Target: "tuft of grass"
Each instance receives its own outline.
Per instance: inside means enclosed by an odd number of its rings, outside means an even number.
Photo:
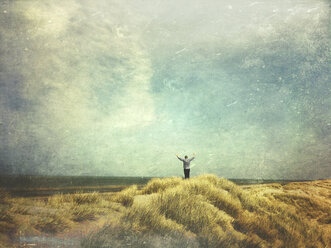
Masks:
[[[212,180],[213,184],[208,181],[209,177],[202,177],[201,180],[194,179],[188,182],[188,181],[182,183],[178,191],[188,191],[192,195],[198,195],[203,196],[205,200],[209,201],[212,204],[219,209],[224,211],[228,214],[234,217],[237,216],[242,207],[240,202],[236,195],[229,193],[236,190],[235,185],[230,188],[228,187],[224,187],[223,180],[219,182]],[[210,178],[214,179],[213,177]]]
[[[69,194],[58,194],[48,197],[48,203],[53,206],[59,206],[64,203],[68,203],[85,204],[98,204],[101,199],[100,194],[99,192],[86,193],[80,192],[75,192],[77,193]]]
[[[124,206],[127,207],[132,206],[134,199],[134,197],[138,194],[137,185],[133,185],[129,187],[128,188],[123,190],[117,194],[116,195],[113,199],[116,202],[120,203]]]
[[[47,203],[48,205],[56,208],[61,207],[63,204],[67,203],[71,203],[72,201],[71,197],[69,195],[60,193],[62,194],[56,194],[48,197],[47,199]]]
[[[96,212],[94,208],[87,204],[80,205],[78,204],[74,204],[70,210],[70,218],[74,221],[80,222],[86,220],[92,220],[96,218]]]
[[[174,187],[178,185],[182,182],[182,178],[178,177],[173,177],[171,178],[154,178],[150,180],[147,184],[142,190],[142,194],[148,194],[157,193],[163,191],[168,188]]]
[[[146,204],[143,203],[139,204],[134,204],[130,209],[125,211],[124,215],[123,220],[125,220],[133,230],[140,232],[148,231],[148,230],[152,229],[156,232],[170,232],[174,231],[175,232],[184,234],[185,230],[184,226],[171,220],[172,219],[167,218],[159,213],[156,208],[152,208]]]
[[[41,216],[37,219],[33,221],[33,224],[34,228],[40,231],[48,233],[55,233],[64,231],[66,229],[71,227],[72,223],[66,216],[60,213],[55,213],[51,214],[45,214]]]
[[[76,192],[78,193],[68,195],[73,202],[79,204],[98,204],[100,201],[101,197],[99,192],[86,193]]]

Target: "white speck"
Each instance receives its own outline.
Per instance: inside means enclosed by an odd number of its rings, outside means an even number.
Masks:
[[[282,79],[282,77],[277,78],[279,79],[280,82]]]
[[[317,7],[307,10],[307,13],[309,13],[319,8]]]
[[[260,89],[258,88],[255,90],[260,91]]]
[[[28,51],[28,48],[26,47],[23,49],[26,51]]]
[[[249,5],[251,7],[256,5],[257,4],[264,3],[262,2],[254,2]]]
[[[7,10],[4,10],[3,13],[7,13]]]
[[[235,101],[231,103],[227,105],[226,106],[228,107],[233,105],[237,103],[237,101]]]
[[[228,9],[232,10],[234,8],[230,5],[229,4]]]
[[[176,51],[175,54],[178,54],[186,50],[186,48],[183,48],[183,49]]]
[[[123,36],[123,34],[121,32],[121,28],[119,27],[116,28],[116,33],[118,37],[122,38]]]
[[[217,53],[216,56],[219,56],[223,53]]]
[[[48,23],[52,23],[52,20],[49,20]]]
[[[273,12],[274,13],[278,12],[278,9],[274,9]]]

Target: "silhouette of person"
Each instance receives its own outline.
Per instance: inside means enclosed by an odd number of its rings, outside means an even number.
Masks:
[[[192,158],[189,159],[187,155],[185,155],[184,159],[180,158],[177,153],[176,156],[179,160],[183,162],[184,173],[185,179],[188,179],[190,176],[190,162],[195,158],[196,154],[197,153],[194,153]]]

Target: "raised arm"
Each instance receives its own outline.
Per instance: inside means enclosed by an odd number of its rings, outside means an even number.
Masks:
[[[197,153],[194,153],[192,158],[189,159],[189,161],[191,161],[195,158],[196,154]]]
[[[185,161],[183,159],[178,156],[178,154],[176,154],[176,157],[181,161]]]

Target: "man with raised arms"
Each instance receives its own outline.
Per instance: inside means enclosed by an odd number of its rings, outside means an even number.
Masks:
[[[196,154],[197,153],[194,153],[192,158],[188,158],[188,157],[189,156],[185,155],[184,159],[180,158],[177,153],[176,156],[176,157],[183,162],[183,166],[184,170],[185,179],[188,179],[190,176],[190,162],[195,158]]]

